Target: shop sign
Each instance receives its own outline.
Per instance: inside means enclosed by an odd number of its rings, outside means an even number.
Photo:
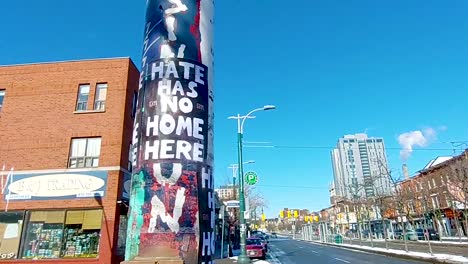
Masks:
[[[124,173],[124,178],[122,190],[122,199],[128,201],[130,197],[131,181],[131,174],[129,173]]]
[[[7,200],[56,200],[99,197],[104,197],[107,185],[107,171],[88,171],[86,172],[72,172],[60,173],[38,174],[14,174],[9,180],[3,197]]]

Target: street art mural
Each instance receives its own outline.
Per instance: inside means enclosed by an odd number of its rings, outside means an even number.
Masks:
[[[214,228],[215,220],[213,170],[213,68],[214,64],[212,40],[214,0],[147,0],[146,24],[137,108],[133,137],[133,173],[131,181],[130,204],[126,250],[126,260],[131,260],[137,256],[144,257],[180,257],[186,264],[199,263],[211,263],[214,252]]]

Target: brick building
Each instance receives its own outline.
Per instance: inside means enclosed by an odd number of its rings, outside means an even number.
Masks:
[[[2,197],[0,201],[0,259],[5,263],[30,263],[35,261],[46,263],[119,263],[122,258],[125,239],[128,190],[130,172],[129,153],[132,135],[133,120],[139,75],[138,70],[129,58],[110,59],[4,66],[0,66],[0,168]]]
[[[412,224],[418,227],[428,226],[437,229],[443,236],[453,236],[457,234],[457,229],[461,233],[467,235],[468,224],[464,215],[467,211],[468,177],[468,149],[462,154],[438,163],[430,162],[426,167],[413,177],[405,180],[399,184],[400,195],[398,200],[404,204],[404,214]]]

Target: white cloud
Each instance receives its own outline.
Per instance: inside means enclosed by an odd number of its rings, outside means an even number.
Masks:
[[[402,148],[400,152],[400,156],[402,160],[406,161],[410,156],[413,151],[414,147],[426,147],[436,139],[437,135],[437,131],[432,128],[426,128],[422,130],[423,131],[419,130],[406,132],[398,136],[398,141]],[[442,130],[444,129],[439,129]]]

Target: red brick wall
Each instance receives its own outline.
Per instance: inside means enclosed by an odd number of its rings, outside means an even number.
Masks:
[[[56,168],[66,168],[67,164],[71,137],[102,136],[102,141],[100,166],[117,166],[121,161],[121,154],[124,125],[124,111],[131,108],[131,97],[128,99],[127,85],[132,84],[137,89],[138,82],[134,76],[128,77],[129,71],[133,75],[139,75],[129,59],[112,59],[108,60],[87,61],[0,67],[0,89],[6,88],[6,94],[0,118],[0,163],[6,162],[8,166],[14,166],[16,170],[32,170]],[[96,83],[107,82],[108,86],[106,109],[104,113],[94,113],[78,114],[74,113],[76,103],[79,84],[91,84],[88,106],[93,106]],[[131,121],[125,127],[131,126]]]
[[[3,107],[0,113],[0,167],[6,163],[7,168],[14,167],[16,171],[33,170],[67,169],[71,138],[101,136],[102,140],[99,167],[117,166],[127,168],[129,147],[131,140],[133,122],[131,115],[133,92],[138,90],[139,72],[130,60],[126,59],[113,59],[26,65],[0,67],[0,89],[6,89]],[[92,263],[110,263],[114,245],[116,246],[119,215],[117,200],[123,186],[123,172],[111,171],[108,174],[106,195],[101,202],[91,199],[35,201],[10,201],[9,210],[69,208],[103,207],[105,215],[101,233],[100,258]],[[88,110],[93,108],[96,83],[108,83],[108,87],[105,112],[75,113],[79,84],[90,84]],[[0,211],[6,206],[4,199],[0,199]],[[14,263],[27,263],[32,261],[14,261]],[[65,263],[69,261],[60,260],[56,263]],[[90,260],[77,260],[84,263]],[[54,261],[46,260],[47,264]]]

